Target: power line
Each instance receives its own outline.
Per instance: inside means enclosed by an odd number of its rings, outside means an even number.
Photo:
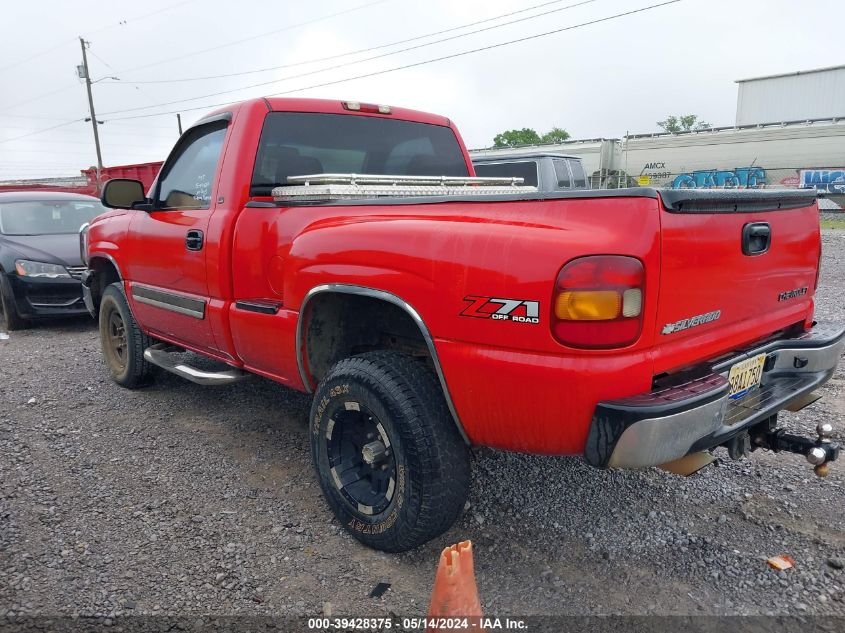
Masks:
[[[158,144],[165,145],[172,145],[175,138],[175,134],[169,139],[165,139],[161,137],[157,137],[155,142],[152,141],[148,144],[143,145],[129,144],[120,142],[117,149],[127,148],[140,149],[148,149]],[[84,146],[90,148],[90,142],[59,140],[46,142],[49,146],[58,145]],[[22,151],[30,151],[15,147],[4,150],[4,154]],[[47,149],[42,146],[40,150],[36,145],[34,151],[41,151],[47,153],[52,150]],[[29,140],[29,143],[34,142]]]
[[[27,119],[46,120],[53,121],[64,120],[59,117],[47,117],[27,115],[9,114],[3,114],[1,118],[22,118]]]
[[[92,56],[93,56],[107,67],[112,70],[116,70],[115,69],[98,55],[97,55],[91,47],[89,41],[89,45],[88,49]]]
[[[176,79],[121,82],[123,85],[176,83],[242,76],[336,59],[411,42],[463,29],[559,3],[565,0],[553,0],[540,4],[447,29],[381,45],[326,57],[303,61],[266,68],[212,76]],[[455,36],[361,60],[291,76],[268,82],[251,85],[229,91],[214,93],[190,99],[163,103],[137,108],[138,110],[225,94],[239,90],[295,79],[312,74],[365,62],[456,39],[461,36]],[[585,0],[585,1],[528,17],[464,34],[470,35],[512,24],[598,1],[599,0]],[[13,109],[22,105],[78,87],[73,85],[42,94],[0,109],[0,112]],[[89,53],[110,69],[114,71],[114,67],[97,54],[90,46]],[[113,112],[120,113],[137,110],[127,109]],[[114,81],[105,83],[119,83]]]
[[[131,128],[132,132],[124,129],[111,129],[112,121],[105,121],[106,124],[103,128],[103,133],[111,136],[130,137],[135,137],[147,139],[154,138],[173,138],[173,128],[161,126],[150,126],[150,130],[169,130],[170,134],[155,134],[145,131],[143,133],[137,128]],[[73,129],[58,129],[57,133],[76,135],[83,135],[87,136],[90,132]],[[29,126],[21,127],[0,125],[0,135],[5,130],[10,129],[31,131],[33,127]],[[76,142],[80,143],[83,141],[74,141],[65,137],[46,141],[39,139],[29,142]]]
[[[8,129],[23,130],[32,130],[32,126],[18,126],[4,125],[0,125],[0,130]],[[82,133],[81,131],[73,130],[62,130],[63,132],[74,133],[78,134]]]
[[[36,172],[40,173],[47,172],[61,172],[76,171],[80,169],[78,165],[55,165],[41,166],[31,165],[27,166],[7,165],[0,165],[0,171],[15,172]]]
[[[130,22],[136,22],[161,13],[175,9],[197,0],[183,0],[183,1],[142,15],[120,21],[116,24],[111,24],[100,28],[94,31],[89,32],[88,35],[95,34],[121,26],[124,26]],[[61,41],[60,43],[0,68],[0,72],[22,65],[56,50],[72,42],[76,42],[76,38]]]
[[[32,97],[12,105],[0,108],[0,112],[4,112],[43,98],[73,89],[77,88],[79,84],[78,83],[73,85],[68,85],[58,89]],[[97,55],[89,47],[89,52],[100,61],[108,67],[113,69],[110,65]]]
[[[213,93],[146,106],[141,106],[103,113],[105,115],[139,111],[161,106],[172,105],[233,93],[248,89],[275,84],[349,66],[360,64],[382,58],[430,46],[511,25],[534,19],[596,2],[599,0],[582,0],[582,1],[529,16],[456,35],[373,56],[365,59],[355,60],[325,68],[289,76],[274,80],[252,84]]]
[[[305,21],[237,40],[232,41],[212,47],[138,66],[120,71],[122,73],[128,73],[174,61],[218,50],[271,35],[290,30],[317,22],[332,18],[337,17],[379,4],[386,2],[388,0],[375,0],[375,1],[360,5],[337,12],[318,17]]]
[[[32,154],[48,156],[81,156],[85,154],[85,151],[75,150],[64,150],[45,149],[16,149],[11,151],[6,154]],[[37,158],[37,156],[27,156],[26,158],[32,159]],[[121,146],[125,148],[130,146]]]
[[[668,0],[664,2],[658,3],[558,29],[464,51],[383,70],[321,83],[270,94],[265,96],[279,96],[303,91],[381,75],[473,54],[535,39],[609,21],[681,2],[683,0]],[[169,115],[179,112],[185,112],[218,107],[229,105],[231,101],[210,104],[177,110],[151,114],[143,114],[117,118],[112,120],[129,120]]]
[[[60,48],[75,40],[71,39],[72,40],[63,40],[62,42],[42,51],[31,55],[14,63],[1,67],[0,68],[0,72],[3,72],[29,62]]]
[[[3,112],[14,109],[23,105],[66,91],[77,88],[78,84],[70,85],[32,97],[12,105],[0,108],[0,112]],[[89,44],[89,52],[102,63],[113,70],[113,68],[93,51],[90,48],[90,42]],[[195,0],[187,0],[191,2]]]
[[[388,43],[324,57],[311,59],[258,69],[224,74],[176,79],[146,80],[127,82],[134,84],[151,84],[178,83],[216,79],[266,72],[332,60],[408,43],[464,29],[530,11],[547,6],[560,3],[565,0],[552,0],[547,2],[472,22],[442,30]]]
[[[25,179],[56,176],[56,177],[71,176],[75,178],[79,176],[81,171],[86,168],[81,164],[73,166],[61,167],[51,167],[42,169],[33,167],[27,168],[21,168],[13,166],[4,166],[0,165],[0,184],[6,184],[4,181],[8,179]]]
[[[75,123],[80,122],[85,120],[80,118],[61,123],[50,127],[34,131],[29,133],[14,137],[4,139],[0,139],[0,143],[5,143],[32,136],[46,132]]]
[[[69,85],[64,87],[45,93],[32,97],[14,104],[10,106],[6,106],[0,109],[0,112],[17,108],[18,107],[46,97],[70,90],[72,88],[77,88],[77,85]]]
[[[53,159],[46,158],[42,160],[37,157],[27,156],[18,160],[0,161],[0,168],[11,166],[24,168],[35,167],[58,167],[62,168],[72,166],[78,158],[69,158],[57,156]]]
[[[135,22],[143,20],[161,13],[170,11],[185,5],[197,1],[195,0],[184,0],[178,3],[169,5],[157,10],[138,16],[120,21],[116,24],[109,25],[88,33],[88,36],[96,34],[110,29],[124,26],[131,22]]]
[[[125,121],[115,120],[107,120],[106,123],[110,124],[109,127],[113,125],[135,127],[138,125],[144,125],[143,129],[146,131],[152,129],[172,131],[172,126],[165,126],[161,125],[155,126],[149,126],[144,123],[134,123]]]
[[[63,137],[64,138],[36,139],[31,139],[25,142],[28,144],[35,143],[64,144],[83,145],[90,146],[90,141],[85,141],[78,138],[71,138]],[[108,136],[116,136],[120,138],[144,139],[152,141],[159,140],[163,141],[174,139],[174,134],[166,135],[125,134],[117,132],[114,132]],[[86,132],[80,131],[80,134],[90,134],[90,131]]]

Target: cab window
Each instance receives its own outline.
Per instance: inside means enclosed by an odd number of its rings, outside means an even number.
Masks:
[[[586,176],[581,161],[572,160],[570,164],[573,176],[573,186],[576,188],[587,188]]]
[[[438,176],[468,176],[468,169],[461,147],[453,130],[445,126],[380,117],[340,114],[289,112],[270,112],[266,116],[257,153],[251,185],[251,196],[269,196],[275,187],[290,185],[288,177],[326,173],[345,174],[372,174]]]
[[[554,159],[553,162],[556,180],[556,188],[561,188],[568,189],[572,187],[572,182],[568,164],[567,166],[568,161],[561,159]]]
[[[504,177],[508,178],[519,177],[523,178],[523,185],[538,186],[538,178],[537,163],[534,161],[514,161],[510,162],[484,163],[480,162],[474,164],[476,175],[480,177]]]
[[[155,203],[157,209],[208,209],[211,205],[214,179],[226,132],[226,122],[201,127],[192,132],[169,160],[157,191]]]

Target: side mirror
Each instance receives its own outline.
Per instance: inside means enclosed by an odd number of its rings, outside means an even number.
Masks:
[[[147,205],[147,200],[144,189],[144,185],[140,181],[131,179],[112,179],[105,183],[101,196],[101,201],[103,205],[109,208],[120,208],[124,209],[143,208],[141,205]]]

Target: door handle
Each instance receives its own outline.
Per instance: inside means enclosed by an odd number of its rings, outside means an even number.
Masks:
[[[758,222],[754,223],[748,223],[743,226],[742,235],[742,253],[749,256],[763,254],[769,250],[771,243],[771,228],[769,224],[764,222]]]
[[[204,243],[204,235],[202,231],[198,230],[189,230],[186,235],[185,245],[187,250],[194,251],[198,251],[202,250]]]

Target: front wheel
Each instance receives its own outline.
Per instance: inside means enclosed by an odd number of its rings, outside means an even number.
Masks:
[[[2,311],[3,319],[5,326],[8,331],[14,331],[24,329],[29,325],[28,321],[20,317],[17,311],[15,298],[11,286],[4,273],[0,272],[0,311]]]
[[[145,385],[151,376],[152,366],[144,360],[143,352],[151,343],[149,339],[141,330],[132,314],[121,283],[117,282],[109,285],[103,293],[99,313],[99,332],[103,356],[111,377],[118,384],[127,388],[135,388]]]
[[[373,548],[390,552],[404,551],[421,545],[444,532],[453,524],[465,504],[470,480],[469,451],[452,420],[437,379],[422,362],[397,352],[383,351],[364,354],[340,361],[328,373],[318,387],[311,410],[310,439],[312,454],[323,492],[335,516],[356,539]]]

